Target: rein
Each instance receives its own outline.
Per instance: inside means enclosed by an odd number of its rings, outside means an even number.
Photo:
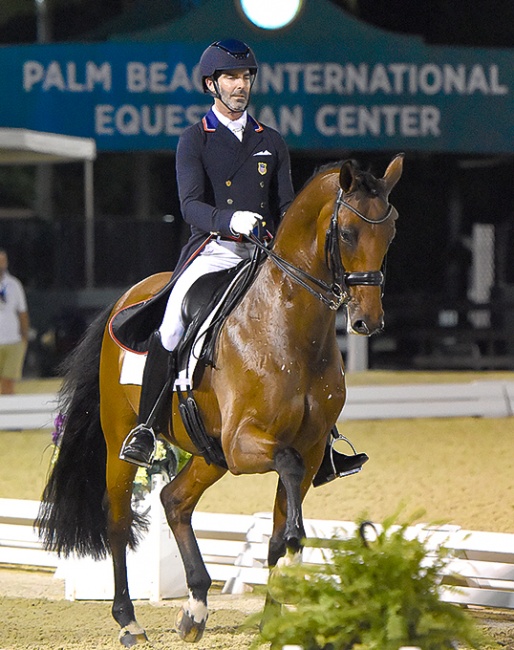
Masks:
[[[326,238],[325,249],[328,265],[332,272],[332,283],[330,284],[311,275],[307,272],[284,259],[275,253],[263,243],[252,233],[247,238],[254,244],[282,270],[282,271],[333,311],[337,311],[342,305],[346,305],[352,299],[347,288],[353,286],[384,286],[384,274],[380,271],[346,272],[344,268],[339,250],[339,238],[338,213],[341,206],[346,207],[364,221],[371,224],[382,224],[390,217],[393,206],[389,205],[386,213],[380,220],[371,220],[344,199],[343,190],[339,189]],[[317,291],[311,285],[321,290]]]
[[[336,311],[344,304],[348,303],[350,299],[350,295],[342,288],[341,284],[335,283],[329,284],[313,276],[279,256],[270,249],[264,244],[252,233],[247,237],[279,267],[282,271],[332,310]],[[305,280],[307,280],[333,298],[331,298],[312,288]]]

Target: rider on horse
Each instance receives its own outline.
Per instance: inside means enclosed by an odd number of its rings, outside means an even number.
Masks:
[[[244,42],[231,39],[212,43],[203,53],[199,63],[204,91],[214,97],[213,106],[201,121],[186,129],[179,140],[176,155],[178,189],[183,217],[191,228],[191,236],[181,253],[161,327],[151,336],[143,378],[137,425],[126,438],[119,458],[143,467],[151,465],[155,448],[155,431],[164,425],[164,405],[171,400],[166,385],[173,385],[177,370],[174,352],[185,330],[181,307],[186,293],[197,279],[210,272],[233,267],[252,256],[254,245],[242,238],[258,227],[265,227],[269,236],[273,236],[283,215],[295,196],[291,180],[290,159],[286,144],[277,131],[256,121],[247,111],[252,86],[258,67],[253,51]],[[368,458],[365,454],[345,455],[334,451],[328,439],[326,453],[313,484],[320,485],[334,478],[356,472]]]

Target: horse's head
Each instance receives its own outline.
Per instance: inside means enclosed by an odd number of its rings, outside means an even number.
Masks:
[[[384,279],[382,271],[386,254],[395,233],[395,222],[398,216],[396,209],[389,204],[388,196],[402,175],[403,154],[399,154],[389,164],[383,178],[376,179],[371,173],[360,170],[353,161],[346,161],[342,164],[339,176],[340,190],[336,204],[331,230],[332,239],[337,236],[338,250],[337,261],[334,253],[337,249],[333,245],[330,262],[333,266],[342,261],[341,273],[345,287],[350,297],[347,307],[347,328],[349,332],[364,335],[369,335],[381,331],[384,325],[384,316],[381,299]]]

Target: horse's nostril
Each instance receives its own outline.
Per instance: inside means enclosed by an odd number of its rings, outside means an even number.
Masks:
[[[353,324],[353,330],[357,333],[367,335],[370,333],[367,325],[365,321],[363,320],[356,320]]]

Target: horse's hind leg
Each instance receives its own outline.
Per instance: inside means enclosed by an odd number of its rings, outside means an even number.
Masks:
[[[107,497],[108,517],[108,533],[113,563],[115,592],[112,607],[112,615],[120,627],[119,640],[126,648],[147,641],[145,630],[137,623],[134,607],[130,597],[128,582],[126,558],[126,551],[130,541],[133,518],[131,502],[132,488],[136,467],[118,459],[117,455],[109,454],[107,469]]]
[[[161,500],[166,513],[167,520],[174,534],[183,561],[189,593],[189,600],[179,613],[177,620],[178,633],[183,640],[191,642],[197,641],[202,637],[208,616],[207,601],[207,594],[211,584],[211,579],[204,564],[192,526],[192,513],[204,491],[224,475],[226,470],[214,465],[208,465],[203,458],[194,456],[190,460],[173,481],[164,487],[161,493]]]
[[[128,402],[124,387],[119,384],[117,377],[112,369],[116,369],[119,351],[106,334],[104,338],[100,377],[101,399],[101,420],[107,447],[106,492],[104,507],[107,513],[107,531],[113,563],[114,577],[114,597],[112,607],[112,615],[121,628],[119,638],[121,643],[127,647],[147,641],[146,633],[136,621],[134,607],[130,597],[127,572],[126,555],[127,546],[133,541],[133,516],[131,502],[133,482],[137,467],[119,459],[119,453],[123,439],[135,423],[135,415]]]

